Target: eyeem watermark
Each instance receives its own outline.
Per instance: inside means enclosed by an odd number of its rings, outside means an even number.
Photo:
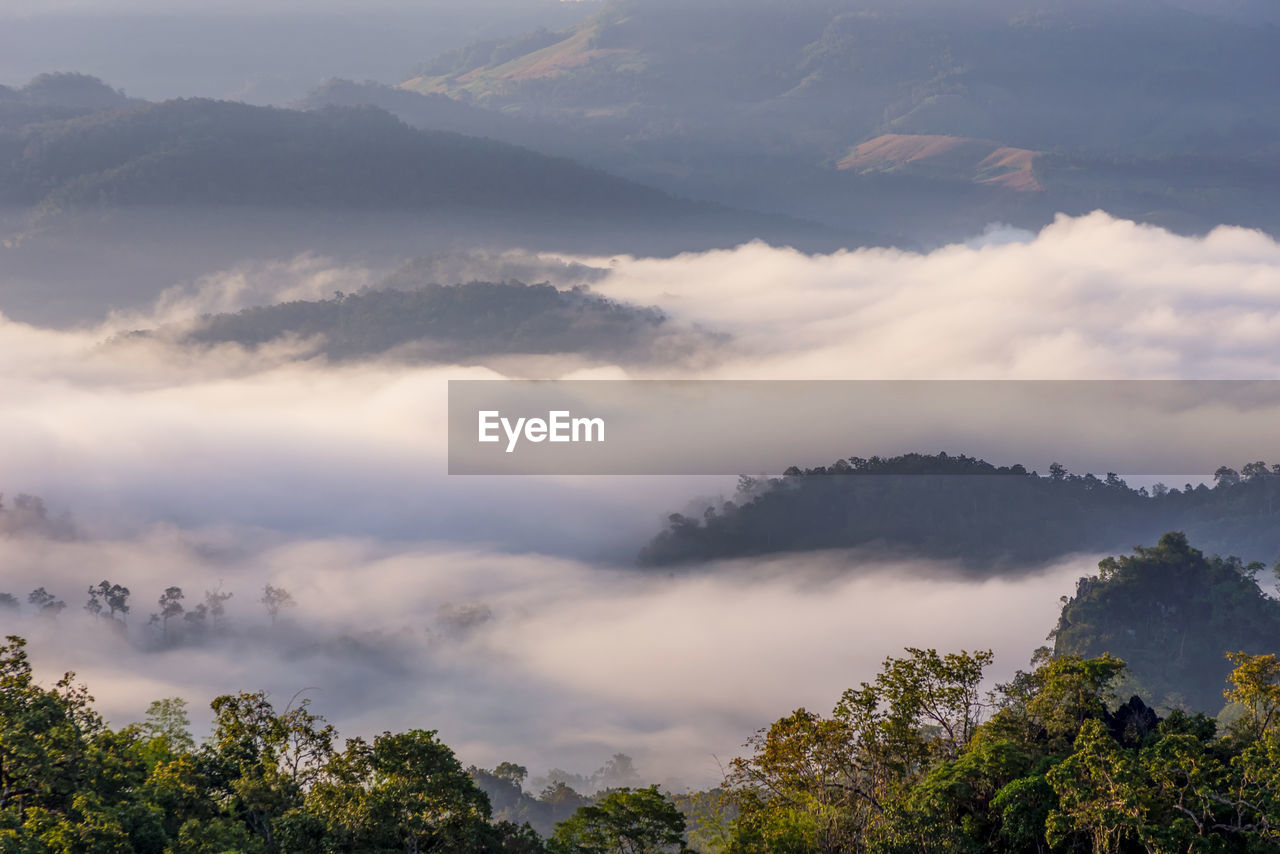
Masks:
[[[605,442],[605,424],[603,418],[573,417],[569,410],[549,410],[547,419],[518,417],[513,423],[511,419],[502,416],[499,410],[481,410],[478,414],[478,441],[482,443],[496,443],[502,440],[499,430],[506,435],[506,453],[513,453],[521,438],[533,443],[547,441],[555,443]]]
[[[1055,461],[1071,470],[1159,476],[1177,473],[1207,477],[1220,466],[1280,457],[1280,381],[997,381],[449,380],[449,473],[472,475],[691,475],[780,474],[792,467],[835,466],[835,461],[858,457],[947,452],[1044,472]]]

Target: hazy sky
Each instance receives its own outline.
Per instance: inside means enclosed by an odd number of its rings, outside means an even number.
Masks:
[[[174,15],[206,16],[232,14],[288,14],[347,13],[354,16],[371,11],[387,11],[410,15],[439,10],[457,12],[482,9],[491,14],[495,12],[523,12],[560,3],[591,3],[599,0],[256,0],[223,0],[215,4],[193,0],[3,0],[0,4],[0,15],[35,16],[55,14],[66,15],[112,15],[141,12]]]
[[[318,2],[232,0],[217,4],[137,0],[0,0],[0,85],[21,85],[41,71],[75,71],[92,74],[138,98],[159,99],[188,96],[228,98],[258,103],[289,104],[329,77],[397,83],[416,65],[444,51],[481,39],[509,36],[545,26],[553,29],[567,26],[587,12],[582,4],[545,0],[446,0],[433,2],[322,0]]]

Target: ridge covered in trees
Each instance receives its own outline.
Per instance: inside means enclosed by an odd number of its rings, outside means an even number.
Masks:
[[[970,456],[911,454],[894,457],[849,458],[824,467],[787,470],[781,478],[764,479],[742,478],[735,498],[717,507],[707,506],[700,517],[672,513],[667,527],[647,544],[638,557],[642,565],[666,565],[803,550],[864,547],[923,557],[956,560],[969,574],[990,575],[1012,565],[1048,561],[1070,553],[1125,550],[1135,542],[1154,541],[1164,531],[1181,530],[1207,550],[1240,555],[1247,561],[1274,561],[1280,552],[1280,467],[1254,461],[1238,471],[1222,466],[1215,475],[1215,486],[1132,488],[1116,475],[1072,474],[1056,463],[1045,476],[1019,465],[997,466]]]
[[[204,316],[190,329],[130,333],[126,338],[166,337],[191,346],[235,343],[252,349],[283,337],[312,342],[305,354],[321,354],[335,360],[369,357],[395,350],[400,357],[423,361],[439,361],[495,354],[581,353],[586,355],[645,358],[690,348],[699,340],[697,333],[675,331],[662,311],[616,302],[578,287],[562,290],[547,284],[473,282],[456,285],[426,284],[411,288],[375,288],[319,300],[302,300],[245,309],[237,313]]]
[[[1098,574],[1080,579],[1074,596],[1066,600],[1052,638],[1056,655],[1094,656],[1110,652],[1128,663],[1123,684],[1126,691],[1143,695],[1157,706],[1215,712],[1223,705],[1221,687],[1230,669],[1222,654],[1223,648],[1260,653],[1274,651],[1280,638],[1280,602],[1263,594],[1258,577],[1266,568],[1260,561],[1247,564],[1237,558],[1207,557],[1189,544],[1185,533],[1166,533],[1154,547],[1137,547],[1132,555],[1109,557],[1100,562]]]
[[[454,133],[415,130],[378,107],[327,107],[309,112],[194,98],[107,109],[63,119],[20,123],[18,114],[0,127],[0,202],[29,208],[44,216],[69,211],[110,209],[114,207],[194,204],[280,208],[337,208],[407,210],[445,209],[463,211],[628,213],[636,216],[684,214],[701,210],[663,193],[560,158],[544,156],[514,145]]]

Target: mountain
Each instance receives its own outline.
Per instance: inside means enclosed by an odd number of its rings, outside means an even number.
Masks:
[[[753,239],[820,247],[867,243],[873,238],[775,215],[763,215],[685,199],[575,162],[500,141],[446,131],[414,129],[384,110],[371,106],[283,109],[201,99],[184,99],[98,111],[66,119],[0,127],[0,213],[10,218],[6,243],[20,246],[44,231],[81,228],[73,241],[124,238],[134,242],[176,230],[161,243],[202,241],[200,234],[222,235],[220,245],[261,243],[274,253],[387,243],[385,251],[399,258],[445,248],[522,246],[602,253],[673,251],[743,243]],[[124,220],[137,213],[170,211],[181,207],[183,216],[161,215],[158,221]],[[47,269],[48,253],[31,264],[35,270]]]
[[[360,83],[339,79],[330,79],[314,89],[295,106],[303,110],[321,110],[327,107],[347,107],[376,106],[393,114],[414,127],[439,131],[448,131],[512,142],[528,135],[529,122],[508,116],[500,112],[479,107],[436,93],[419,93],[370,81]]]
[[[142,103],[109,86],[98,78],[79,73],[45,73],[37,76],[21,88],[0,86],[0,129],[14,129],[30,123],[69,118],[103,110],[121,108]]]
[[[967,176],[976,183],[996,185],[1020,192],[1037,192],[1043,190],[1032,166],[1041,152],[1004,146],[994,142],[944,135],[912,134],[886,134],[855,146],[837,164],[837,168],[861,174],[876,173],[890,174],[903,173],[950,177]]]
[[[1139,693],[1165,708],[1181,706],[1215,715],[1224,705],[1223,690],[1232,667],[1223,652],[1274,653],[1280,643],[1280,603],[1262,593],[1257,577],[1263,565],[1247,565],[1237,559],[1209,557],[1189,545],[1186,534],[1166,533],[1154,547],[1138,547],[1133,554],[1102,560],[1097,575],[1081,578],[1074,595],[1066,601],[1052,636],[1055,656],[1094,656],[1111,653],[1128,663],[1123,693]]]
[[[965,572],[982,577],[1025,568],[1073,553],[1115,551],[1135,542],[1155,540],[1164,530],[1184,530],[1202,546],[1249,560],[1274,561],[1280,552],[1280,468],[1253,462],[1239,473],[1223,466],[1214,487],[1186,485],[1183,489],[1133,489],[1117,476],[1074,475],[1057,466],[1045,477],[1020,466],[996,466],[977,458],[944,454],[846,459],[825,467],[789,470],[783,477],[768,480],[744,479],[733,499],[718,507],[708,506],[697,515],[671,514],[666,527],[638,555],[641,565],[666,565],[820,549],[866,548],[891,554],[953,560]]]
[[[732,0],[610,0],[573,28],[475,44],[427,60],[400,87],[544,126],[551,123],[593,140],[593,164],[647,183],[730,205],[820,220],[846,228],[901,233],[926,241],[956,239],[994,219],[1037,228],[1059,212],[1082,213],[1104,203],[1118,214],[1194,232],[1225,221],[1280,231],[1275,162],[1280,146],[1280,113],[1274,111],[1270,80],[1280,79],[1280,53],[1272,49],[1280,31],[1259,8],[1243,2],[1230,7],[1205,0],[1100,2],[1089,0],[1003,0],[974,6],[941,0]],[[929,147],[946,138],[950,154],[903,158],[892,150],[917,141]],[[1231,200],[1224,204],[1201,179],[1206,174],[1229,175]],[[1040,162],[1041,153],[1059,158],[1056,167]],[[1056,172],[1052,183],[1040,176],[1041,166]]]
[[[788,217],[693,201],[595,168],[506,142],[444,130],[414,129],[387,111],[373,106],[325,106],[309,110],[270,108],[201,98],[136,104],[90,78],[54,79],[75,84],[94,98],[52,100],[41,85],[2,93],[0,130],[0,264],[6,271],[5,316],[45,323],[84,322],[113,309],[150,304],[166,288],[235,267],[310,253],[338,262],[385,271],[406,258],[447,251],[526,249],[593,254],[663,254],[737,245],[756,239],[820,251],[885,239]],[[434,105],[474,131],[476,110],[444,101]]]
[[[57,122],[26,126],[0,141],[7,155],[0,170],[0,199],[50,212],[66,209],[145,205],[235,205],[279,208],[490,209],[532,212],[552,211],[643,216],[697,213],[696,207],[656,191],[573,163],[493,141],[449,133],[416,131],[382,110],[367,107],[296,111],[193,98],[109,111]]]
[[[718,129],[720,138],[750,127],[775,131],[754,142],[763,148],[795,147],[834,152],[842,138],[867,139],[885,132],[950,134],[996,140],[1024,148],[1079,147],[1126,153],[1164,152],[1203,144],[1206,133],[1228,138],[1265,129],[1274,141],[1280,121],[1269,109],[1270,83],[1280,71],[1272,30],[1229,18],[1208,17],[1155,1],[1114,4],[1043,2],[989,4],[984,14],[953,3],[890,3],[873,0],[769,0],[674,2],[670,0],[614,0],[574,28],[458,50],[423,64],[402,86],[522,113],[620,124],[662,133],[656,123],[678,117],[683,126],[666,133],[689,136]],[[776,133],[785,120],[794,140]]]
[[[239,312],[204,316],[191,327],[134,332],[123,340],[157,337],[186,346],[207,346],[229,342],[253,349],[274,342],[286,342],[299,358],[322,355],[332,361],[387,356],[409,362],[476,362],[498,354],[574,354],[597,358],[645,360],[676,356],[707,342],[707,335],[677,328],[659,310],[613,302],[579,287],[563,290],[548,285],[473,282],[455,285],[423,284],[410,288],[378,287],[322,300],[302,300],[245,309]],[[412,275],[412,267],[392,278],[403,282]]]

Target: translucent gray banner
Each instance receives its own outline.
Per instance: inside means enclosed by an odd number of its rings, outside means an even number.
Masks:
[[[851,457],[888,456],[912,452],[965,454],[1003,465],[1018,463],[1043,472],[1055,461],[1076,472],[1116,472],[1129,475],[1212,474],[1218,467],[1270,459],[1280,463],[1280,381],[449,381],[449,474],[631,475],[638,474],[780,474],[792,466],[816,466]]]

